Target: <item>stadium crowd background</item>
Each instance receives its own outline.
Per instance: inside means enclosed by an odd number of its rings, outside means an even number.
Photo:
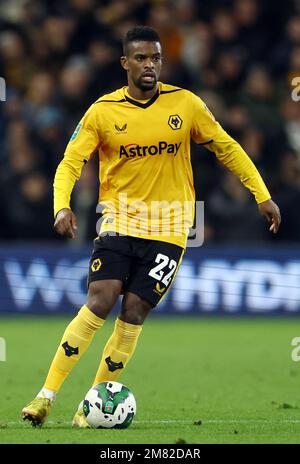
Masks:
[[[202,97],[226,130],[239,141],[261,172],[275,200],[281,208],[283,221],[277,240],[286,243],[296,242],[300,236],[300,104],[291,98],[293,77],[300,75],[300,2],[296,0],[275,1],[269,0],[181,0],[175,1],[115,0],[104,1],[88,0],[1,0],[0,5],[0,76],[5,77],[7,88],[7,102],[0,102],[0,240],[63,240],[53,232],[52,184],[56,167],[63,155],[65,147],[79,120],[91,103],[102,95],[126,84],[126,75],[119,65],[122,37],[129,28],[137,24],[148,24],[155,28],[161,36],[164,58],[162,81],[190,89]],[[197,199],[206,201],[206,243],[266,243],[274,240],[262,218],[258,216],[255,201],[238,180],[219,165],[211,152],[193,144],[192,153]],[[98,188],[97,166],[95,161],[86,165],[73,194],[73,208],[79,220],[77,245],[95,237],[96,208]]]

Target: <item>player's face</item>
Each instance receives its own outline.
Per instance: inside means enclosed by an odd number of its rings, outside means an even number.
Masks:
[[[161,47],[160,42],[152,42],[140,41],[138,42],[131,42],[128,46],[128,56],[122,57],[121,60],[122,65],[128,73],[128,80],[131,80],[135,86],[144,92],[151,90],[155,88],[160,74],[162,64]]]

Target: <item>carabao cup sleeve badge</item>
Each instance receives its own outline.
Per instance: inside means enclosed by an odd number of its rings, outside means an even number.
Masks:
[[[82,126],[82,123],[79,123],[76,128],[72,136],[71,137],[70,141],[74,141],[76,138]]]

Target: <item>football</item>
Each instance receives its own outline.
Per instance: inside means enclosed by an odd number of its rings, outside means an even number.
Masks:
[[[98,383],[88,391],[83,402],[83,411],[87,421],[92,428],[114,428],[123,429],[130,426],[136,413],[136,402],[133,394],[127,387],[120,383],[112,381]]]

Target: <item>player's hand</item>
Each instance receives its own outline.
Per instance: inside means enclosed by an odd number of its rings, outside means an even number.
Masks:
[[[73,239],[75,238],[75,232],[77,229],[77,222],[75,214],[73,213],[71,209],[65,208],[59,211],[56,216],[54,226],[55,231],[59,234]]]
[[[274,233],[275,234],[277,233],[281,222],[281,217],[279,208],[276,203],[271,200],[267,200],[259,204],[258,207],[260,214],[265,217],[270,225],[269,231]]]

